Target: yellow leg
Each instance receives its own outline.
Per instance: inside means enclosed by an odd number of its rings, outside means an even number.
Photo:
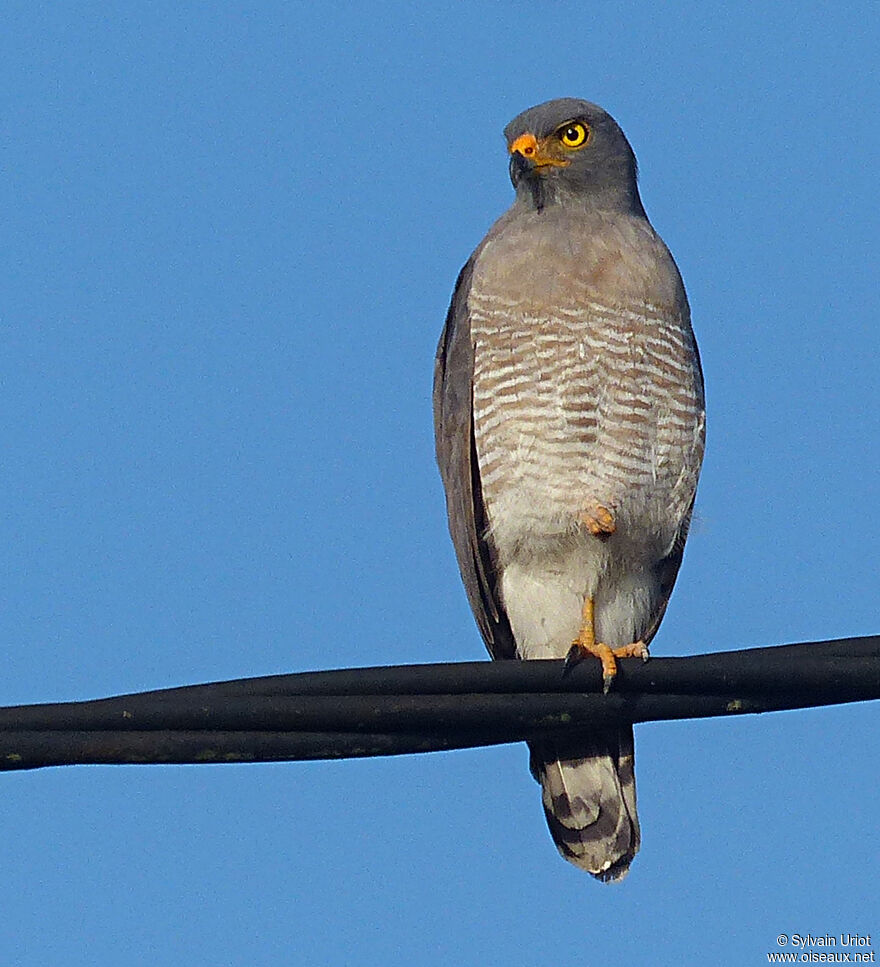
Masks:
[[[649,658],[647,646],[641,641],[614,648],[596,640],[594,613],[594,601],[592,597],[586,596],[583,604],[581,629],[570,650],[567,659],[568,664],[587,655],[598,658],[602,664],[603,680],[603,692],[607,693],[617,673],[616,658],[640,657],[644,662]]]

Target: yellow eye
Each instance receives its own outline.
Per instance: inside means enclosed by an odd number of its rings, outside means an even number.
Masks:
[[[557,136],[564,146],[572,149],[581,147],[585,145],[589,137],[590,132],[587,126],[579,122],[569,122],[558,129]]]

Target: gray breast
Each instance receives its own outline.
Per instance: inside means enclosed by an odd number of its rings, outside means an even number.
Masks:
[[[468,303],[475,351],[474,392],[475,440],[489,522],[500,549],[538,534],[564,534],[576,527],[577,514],[593,501],[615,509],[621,529],[656,534],[658,546],[672,539],[692,500],[702,452],[702,384],[686,303],[675,268],[671,265],[680,294],[650,283],[657,271],[645,271],[647,298],[619,286],[597,285],[595,268],[586,258],[544,260],[550,276],[557,265],[564,271],[565,283],[538,272],[512,286],[508,266],[498,287],[490,253],[483,267],[478,262]],[[619,298],[609,298],[609,287]]]

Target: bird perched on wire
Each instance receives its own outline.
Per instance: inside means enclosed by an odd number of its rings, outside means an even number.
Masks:
[[[437,353],[434,388],[437,457],[445,487],[450,530],[470,604],[491,656],[496,659],[595,656],[602,662],[606,691],[615,678],[617,657],[647,657],[647,647],[663,617],[682,559],[704,448],[704,399],[702,373],[683,283],[672,256],[648,220],[639,196],[635,155],[615,119],[593,103],[560,98],[521,113],[505,129],[515,200],[474,251],[459,275]],[[632,726],[583,732],[563,743],[544,741],[531,743],[531,770],[543,788],[543,804],[550,831],[562,856],[605,882],[625,875],[639,847]]]

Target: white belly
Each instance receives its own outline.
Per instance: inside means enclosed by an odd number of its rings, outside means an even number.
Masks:
[[[642,638],[653,624],[658,608],[662,607],[661,590],[653,570],[640,561],[617,557],[591,535],[581,540],[565,543],[557,555],[511,561],[503,568],[501,586],[505,607],[521,658],[564,658],[580,629],[583,604],[586,596],[594,597],[597,639],[613,646],[628,644]]]

